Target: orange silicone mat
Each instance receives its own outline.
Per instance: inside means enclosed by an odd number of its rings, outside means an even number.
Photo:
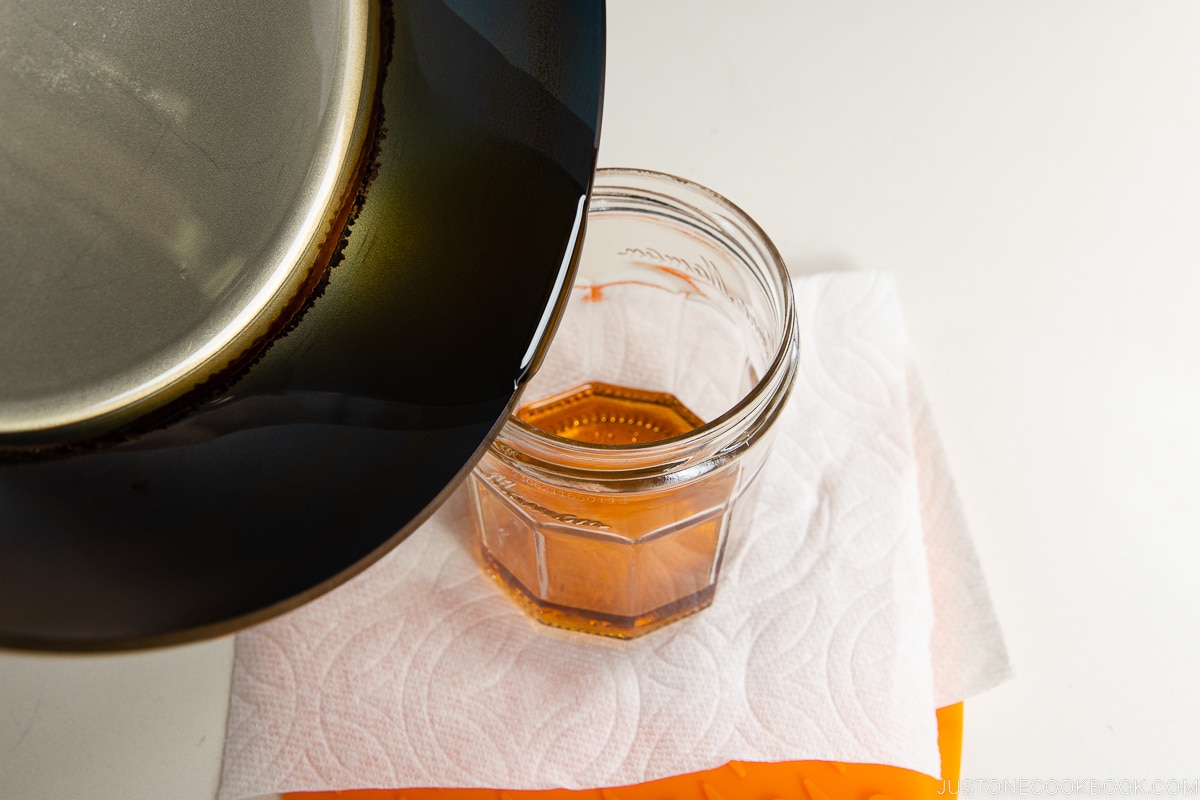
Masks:
[[[957,786],[961,755],[963,710],[961,703],[937,710],[943,781],[905,769],[877,765],[806,761],[775,763],[732,762],[717,768],[636,785],[606,789],[519,791],[487,789],[377,789],[336,792],[296,793],[284,795],[285,800],[910,800],[932,800],[945,793],[946,781]]]

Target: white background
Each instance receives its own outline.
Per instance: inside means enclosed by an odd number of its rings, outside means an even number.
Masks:
[[[1188,2],[846,0],[610,1],[608,66],[601,164],[655,168],[689,177],[730,197],[763,225],[796,273],[830,269],[885,269],[895,271],[915,348],[1018,672],[1015,680],[966,704],[964,778],[1200,777],[1200,501],[1200,316],[1192,310],[1200,297],[1200,4]],[[229,639],[149,654],[80,658],[0,654],[0,798],[162,798],[208,800],[216,787],[232,647]]]
[[[914,347],[1015,662],[1014,681],[966,705],[964,777],[1200,777],[1200,313],[1200,4],[1161,2],[751,2],[665,3],[612,3],[603,164],[655,167],[694,179],[732,198],[763,225],[794,271],[867,268],[895,270]]]

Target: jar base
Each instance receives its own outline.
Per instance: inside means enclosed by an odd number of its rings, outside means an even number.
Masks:
[[[486,570],[515,602],[531,617],[542,624],[571,631],[622,639],[634,639],[698,612],[710,606],[715,596],[715,582],[690,595],[643,614],[632,616],[622,616],[568,607],[539,599],[493,556],[482,545],[479,549],[480,559]]]

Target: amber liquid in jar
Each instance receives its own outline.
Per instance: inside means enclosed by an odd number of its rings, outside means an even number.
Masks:
[[[539,621],[559,627],[623,638],[633,638],[706,607],[712,601],[736,470],[720,470],[683,484],[629,493],[567,489],[514,469],[511,464],[489,453],[474,477],[484,563],[504,588]],[[527,404],[516,415],[532,426],[560,437],[597,444],[622,445],[653,442],[684,434],[704,423],[673,395],[591,382],[567,392]]]

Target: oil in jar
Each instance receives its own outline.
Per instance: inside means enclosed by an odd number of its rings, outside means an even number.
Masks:
[[[565,486],[526,470],[490,451],[473,477],[483,561],[502,586],[539,621],[559,627],[623,638],[636,637],[710,605],[727,525],[727,509],[737,478],[736,468],[719,469],[689,481],[627,492],[598,490],[584,486]],[[595,382],[521,406],[516,417],[544,432],[583,443],[606,445],[648,444],[688,433],[704,422],[671,394]]]

